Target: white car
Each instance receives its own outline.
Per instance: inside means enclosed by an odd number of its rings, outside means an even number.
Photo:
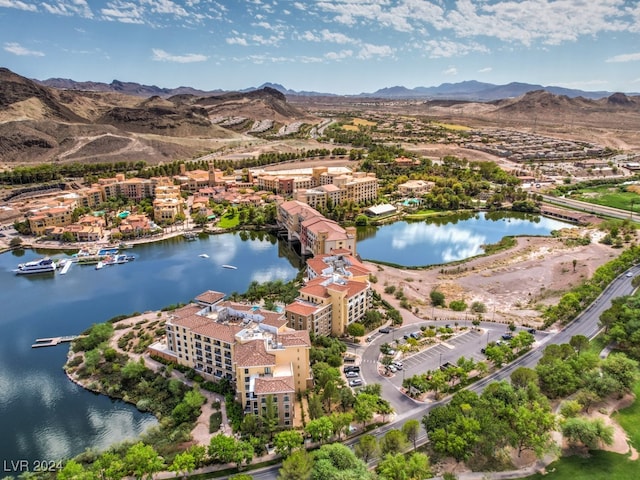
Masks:
[[[352,387],[361,386],[363,382],[359,379],[354,379],[349,381],[349,385]]]
[[[345,374],[346,378],[357,378],[359,376],[357,372],[350,371]]]
[[[403,368],[403,363],[400,361],[395,361],[391,364],[398,370],[402,370]]]
[[[633,277],[633,273],[631,272],[627,272],[626,275],[626,277]]]

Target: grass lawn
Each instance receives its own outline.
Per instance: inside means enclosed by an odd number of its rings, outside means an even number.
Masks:
[[[231,211],[224,214],[220,219],[218,226],[222,228],[233,228],[239,226],[239,213]]]
[[[634,192],[621,191],[616,187],[606,186],[608,187],[600,187],[592,189],[582,190],[576,195],[571,196],[575,198],[590,203],[631,211],[631,203],[633,200],[633,213],[640,212],[640,196]]]
[[[640,477],[640,462],[630,460],[624,455],[599,450],[590,452],[590,456],[586,458],[578,456],[565,457],[549,465],[545,475],[537,474],[526,478],[526,480],[631,480]]]
[[[640,401],[638,400],[640,397],[640,381],[634,385],[634,392],[636,400],[633,404],[617,413],[614,417],[628,434],[630,442],[636,450],[640,450]],[[640,477],[640,461],[638,465],[638,477]]]

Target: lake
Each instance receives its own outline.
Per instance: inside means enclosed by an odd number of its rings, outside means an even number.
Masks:
[[[0,444],[0,459],[8,462],[22,460],[54,460],[75,455],[90,447],[102,449],[115,442],[136,437],[155,421],[154,417],[138,412],[133,406],[88,392],[69,381],[62,370],[68,350],[67,344],[49,348],[31,349],[35,338],[77,334],[93,324],[103,322],[117,315],[158,309],[175,303],[188,302],[203,291],[210,289],[227,293],[244,292],[252,281],[287,280],[294,278],[300,268],[299,260],[284,244],[272,236],[257,232],[202,236],[196,241],[188,242],[181,238],[139,246],[127,251],[137,257],[134,262],[100,269],[74,264],[66,275],[37,276],[17,276],[11,271],[20,263],[44,256],[47,252],[25,251],[0,254],[0,297],[2,305],[0,347]],[[434,219],[427,222],[402,222],[359,230],[358,251],[362,257],[407,265],[427,265],[466,258],[482,253],[482,245],[498,242],[505,235],[548,235],[552,230],[567,227],[565,223],[538,216],[479,213]],[[48,252],[55,258],[64,257],[60,252]],[[236,266],[237,270],[222,268],[224,264]]]
[[[551,231],[574,226],[560,221],[538,215],[497,212],[478,212],[431,218],[424,221],[401,221],[377,227],[371,226],[358,228],[357,252],[363,259],[376,260],[404,266],[422,266],[446,263],[471,257],[484,253],[483,245],[496,243],[505,236],[532,235],[549,235]]]
[[[133,406],[88,392],[68,380],[62,369],[68,350],[68,344],[32,350],[31,345],[36,338],[78,334],[94,323],[103,322],[117,315],[159,309],[174,303],[188,302],[203,291],[210,289],[227,293],[245,291],[251,281],[290,280],[298,273],[297,259],[274,237],[263,233],[243,233],[202,236],[198,241],[188,242],[181,238],[136,247],[126,251],[138,257],[134,262],[97,269],[92,266],[73,265],[67,274],[16,276],[12,271],[18,264],[50,254],[54,258],[65,257],[61,252],[23,251],[20,256],[13,252],[0,255],[0,294],[2,309],[0,323],[3,333],[0,338],[0,460],[7,462],[22,460],[53,460],[73,456],[90,447],[102,449],[115,442],[135,437],[156,422],[153,416],[138,412]],[[237,270],[222,268],[223,264],[235,265]],[[208,258],[199,257],[206,253]]]

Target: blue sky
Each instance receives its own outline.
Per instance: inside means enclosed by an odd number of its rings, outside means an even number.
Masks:
[[[400,84],[409,88],[472,80],[501,84],[516,81],[589,90],[640,92],[640,2],[634,0],[205,0],[0,0],[0,64],[23,76],[40,79],[55,77],[108,82],[114,79],[168,87],[189,86],[206,90],[247,88],[267,82],[279,83],[290,89],[354,95]]]

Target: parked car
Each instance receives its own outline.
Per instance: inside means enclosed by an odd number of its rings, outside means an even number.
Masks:
[[[345,374],[349,372],[360,372],[360,367],[358,366],[346,366],[342,369]]]
[[[354,379],[349,381],[349,385],[352,387],[361,386],[363,383],[361,379]]]
[[[348,371],[350,372],[346,372],[345,376],[347,377],[345,378],[357,378],[359,377],[359,373],[354,371]]]
[[[391,328],[389,327],[383,327],[383,328],[378,329],[379,333],[387,334],[391,332]]]
[[[506,341],[511,340],[513,337],[514,336],[510,333],[505,333],[507,334],[503,334],[501,338]]]
[[[536,329],[534,328],[530,328],[526,331],[531,334],[535,334],[536,333]]]
[[[391,364],[398,370],[402,370],[403,368],[403,363],[400,361],[395,361]]]
[[[391,364],[386,367],[388,371],[392,373],[396,373],[397,372],[397,368],[392,364]]]

